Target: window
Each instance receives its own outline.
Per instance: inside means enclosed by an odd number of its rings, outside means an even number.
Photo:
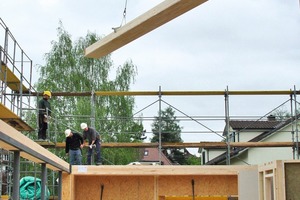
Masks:
[[[144,152],[144,156],[148,156],[149,153],[148,150],[145,150]]]

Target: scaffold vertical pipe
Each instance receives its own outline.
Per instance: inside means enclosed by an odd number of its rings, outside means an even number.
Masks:
[[[226,127],[226,137],[227,149],[226,164],[229,165],[230,165],[230,142],[229,133],[230,129],[229,124],[230,119],[229,116],[229,100],[228,89],[228,85],[225,92],[225,111]]]
[[[20,199],[20,194],[19,190],[20,184],[19,182],[20,178],[20,151],[14,151],[14,157],[13,174],[13,198],[11,199]]]
[[[7,26],[5,29],[5,34],[4,49],[3,61],[6,65],[7,63],[7,54],[4,52],[8,52],[8,36],[9,30]]]
[[[30,60],[30,80],[29,89],[29,93],[30,95],[33,90],[34,89],[32,85],[32,60]],[[29,107],[31,105],[29,100]]]
[[[23,97],[22,99],[23,93],[23,81],[24,77],[23,79],[24,69],[24,55],[23,57],[24,52],[25,51],[21,50],[21,67],[20,82],[19,96],[16,98],[20,100],[17,105],[19,105],[20,110],[19,108],[18,111],[19,109],[19,116],[24,116],[22,115],[23,111]]]
[[[292,118],[293,116],[297,116],[295,115],[294,115],[293,100],[293,98],[294,94],[291,94],[290,97],[290,110]],[[295,142],[295,135],[294,124],[296,123],[292,123],[291,126],[292,131],[291,129],[292,142]],[[292,147],[293,155],[293,159],[295,159],[296,155],[295,146]],[[297,127],[297,124],[296,125]]]
[[[295,135],[296,143],[296,156],[298,160],[299,158],[299,139],[298,124],[298,117],[297,104],[297,100],[296,96],[297,96],[296,90],[296,86],[294,86],[294,97],[295,107],[294,105],[295,113],[295,122],[296,126],[295,131],[296,137]]]
[[[96,131],[95,120],[95,94],[94,90],[92,90],[91,95],[91,114],[90,119],[91,123],[91,127],[94,127]],[[94,161],[94,153],[92,153],[91,160],[91,165]]]
[[[94,90],[92,90],[91,95],[91,126],[95,128],[96,128],[95,125],[95,94]]]
[[[46,190],[47,176],[47,172],[46,163],[42,163],[41,166],[41,200],[46,200]]]
[[[61,200],[62,198],[62,171],[59,171],[58,174],[58,200]]]
[[[161,128],[162,119],[161,114],[161,86],[159,86],[159,152],[158,150],[159,156],[158,154],[159,158],[159,162],[161,166],[161,158],[162,160],[161,156],[162,150],[161,131],[162,131]]]

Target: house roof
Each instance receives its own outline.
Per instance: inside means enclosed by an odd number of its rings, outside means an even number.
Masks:
[[[142,153],[140,161],[153,162],[159,162],[159,152],[158,148],[144,148]],[[172,165],[172,163],[161,151],[161,160],[164,166],[165,165]]]
[[[254,130],[264,130],[262,133],[248,141],[249,142],[256,142],[260,141],[282,128],[294,121],[294,118],[289,118],[288,120],[284,121],[269,120],[267,121],[258,121],[244,120],[240,121],[236,120],[233,120],[229,122],[230,126],[235,130],[242,130],[240,129],[248,130],[250,129]],[[222,162],[226,160],[227,152],[224,153],[211,160],[206,163],[208,165],[214,165]],[[241,148],[237,148],[233,150],[230,154],[230,156],[232,156],[236,155],[240,152],[249,147],[243,147]],[[243,128],[242,124],[243,125],[245,126]]]
[[[284,122],[280,121],[274,121],[276,120],[268,121],[259,121],[241,120],[233,120],[229,122],[229,124],[232,128],[232,129],[236,130],[247,129],[247,130],[252,129],[272,129],[276,128],[282,124]]]

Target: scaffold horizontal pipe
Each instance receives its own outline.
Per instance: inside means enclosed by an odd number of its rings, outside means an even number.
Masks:
[[[224,142],[199,142],[197,143],[162,143],[162,147],[165,148],[227,148],[228,144],[231,147],[291,147],[295,146],[295,142],[232,142],[228,143]],[[103,148],[158,148],[159,144],[157,143],[102,143],[101,146]],[[65,143],[56,143],[55,147],[58,148],[63,148],[65,147]],[[88,146],[88,144],[85,145]]]
[[[259,91],[96,91],[93,93],[97,96],[160,96],[158,95],[167,96],[195,96],[208,95],[206,96],[215,95],[248,95],[285,95],[300,94],[300,90],[295,91],[291,90],[261,90]],[[57,92],[53,91],[51,96],[90,96],[94,94],[91,92]],[[30,93],[34,96],[42,96],[42,93]]]

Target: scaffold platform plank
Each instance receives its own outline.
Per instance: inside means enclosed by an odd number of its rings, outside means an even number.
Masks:
[[[9,125],[13,127],[19,131],[31,131],[35,130],[31,127],[18,116],[1,103],[0,104],[0,119],[7,123]]]
[[[16,75],[9,69],[9,67],[2,62],[1,63],[1,69],[0,78],[4,83],[5,81],[7,85],[12,91],[19,92],[20,92],[20,86],[21,84],[20,79],[18,79]],[[22,85],[22,92],[29,92],[29,90],[26,86]],[[5,73],[6,75],[6,76],[4,75]]]
[[[99,58],[106,55],[119,48],[127,44],[151,31],[172,20],[177,17],[202,4],[208,0],[164,0],[163,2],[148,11],[142,15],[121,27],[117,29],[112,33],[95,43],[85,49],[85,56],[91,58]]]
[[[193,143],[162,143],[161,146],[163,148],[201,148],[220,149],[225,149],[229,146],[226,142],[195,142]],[[253,147],[251,148],[258,147],[292,147],[296,145],[294,142],[287,142],[281,141],[283,142],[230,142],[229,145],[230,147]],[[101,143],[101,148],[157,148],[159,147],[159,143]],[[65,148],[65,142],[59,142],[55,144],[55,148]],[[84,146],[88,146],[87,142]]]
[[[44,140],[36,140],[35,142],[44,147],[45,148],[54,148],[55,147],[55,143],[50,141]]]

